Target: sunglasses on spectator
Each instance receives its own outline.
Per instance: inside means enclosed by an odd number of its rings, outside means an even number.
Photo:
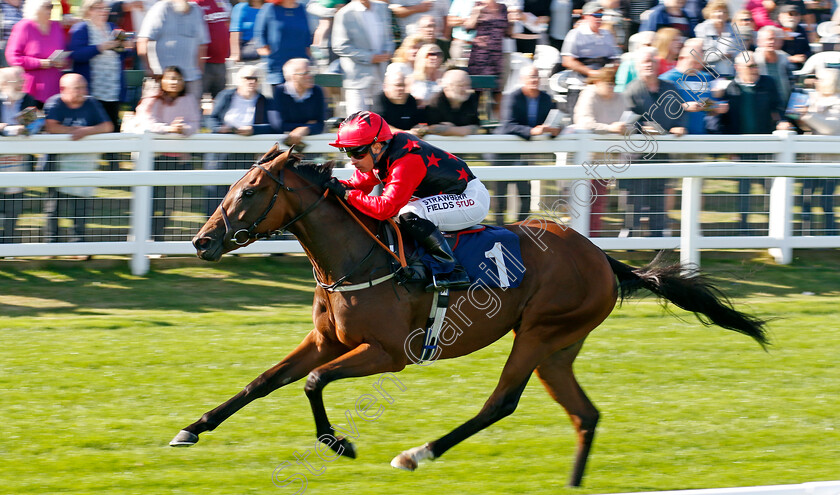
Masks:
[[[430,52],[426,55],[429,57],[438,57],[442,56],[442,52]]]
[[[363,159],[370,151],[372,144],[365,145],[356,147],[347,147],[339,148],[340,151],[346,154],[349,158],[353,158],[359,160]]]
[[[246,76],[242,78],[249,81],[257,81],[258,79],[258,77],[256,76]]]
[[[599,19],[603,17],[603,13],[601,12],[595,12],[597,13],[588,14],[591,16],[597,19]]]

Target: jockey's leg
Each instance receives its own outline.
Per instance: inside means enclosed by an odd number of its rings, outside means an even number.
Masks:
[[[442,234],[432,222],[418,216],[412,212],[407,212],[400,215],[400,222],[417,242],[441,265],[443,273],[435,275],[433,283],[428,286],[426,290],[441,290],[445,289],[456,290],[467,289],[470,285],[470,280],[468,274],[458,263],[451,249]]]

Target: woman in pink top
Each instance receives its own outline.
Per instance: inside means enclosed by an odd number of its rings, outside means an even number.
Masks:
[[[29,0],[24,3],[23,19],[14,26],[8,41],[5,54],[9,65],[22,67],[25,72],[24,92],[29,94],[42,104],[50,97],[59,93],[59,80],[66,65],[66,57],[55,57],[65,49],[65,32],[60,22],[50,20],[53,5],[51,0]]]
[[[144,98],[137,107],[135,119],[138,119],[138,129],[160,134],[172,134],[186,136],[194,135],[200,128],[200,111],[197,99],[187,92],[182,71],[178,67],[170,66],[164,69],[160,85],[160,91],[156,96]],[[173,240],[185,240],[190,238],[191,232],[187,231],[180,237],[165,236],[167,223],[173,223],[173,213],[177,205],[179,210],[190,212],[192,208],[192,199],[186,197],[184,186],[154,186],[153,191],[153,208],[152,237],[154,241]],[[154,162],[155,170],[185,170],[191,168],[188,154],[181,153],[163,153],[156,155]]]

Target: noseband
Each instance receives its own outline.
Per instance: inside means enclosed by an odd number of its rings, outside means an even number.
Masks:
[[[247,229],[243,228],[236,231],[229,237],[233,242],[239,246],[243,246],[252,240],[256,240],[268,238],[275,234],[283,231],[307,215],[323,201],[330,192],[327,188],[322,196],[298,215],[281,227],[273,231],[261,233],[256,231],[258,225],[264,221],[273,208],[275,204],[281,188],[289,192],[297,193],[299,191],[312,188],[314,185],[298,188],[293,188],[286,186],[283,180],[285,168],[281,169],[279,177],[276,177],[260,164],[254,163],[251,168],[257,168],[263,172],[277,184],[272,197],[268,205],[261,215]],[[225,226],[225,238],[234,230],[223,205],[224,199],[219,207]]]

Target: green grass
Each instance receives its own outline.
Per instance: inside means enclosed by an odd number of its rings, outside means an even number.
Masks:
[[[410,367],[398,375],[407,390],[391,392],[395,399],[375,422],[356,420],[358,459],[324,463],[310,453],[313,468],[325,468],[319,476],[308,474],[307,494],[418,494],[596,493],[793,483],[840,478],[840,422],[837,411],[840,383],[836,367],[840,346],[840,251],[799,251],[792,266],[776,266],[752,252],[704,255],[704,268],[722,278],[721,286],[749,311],[777,319],[770,325],[774,348],[768,353],[742,335],[701,326],[682,312],[682,321],[662,311],[652,299],[629,302],[592,334],[576,364],[579,381],[603,414],[582,490],[564,489],[574,450],[572,429],[564,412],[550,399],[536,379],[530,382],[515,413],[410,474],[387,465],[397,453],[441,436],[477,412],[494,387],[511,344],[511,336],[471,356],[422,368]],[[0,452],[0,493],[234,494],[295,492],[293,485],[280,489],[270,482],[275,467],[314,447],[314,425],[300,382],[247,406],[190,449],[172,449],[166,445],[176,432],[234,394],[291,350],[310,328],[311,270],[304,258],[227,258],[217,265],[179,258],[156,261],[148,277],[131,276],[124,260],[0,262]],[[376,376],[331,383],[324,395],[333,423],[346,425],[344,414],[361,394],[370,392]],[[620,257],[641,265],[651,253],[629,253]],[[304,469],[288,467],[280,478]]]

